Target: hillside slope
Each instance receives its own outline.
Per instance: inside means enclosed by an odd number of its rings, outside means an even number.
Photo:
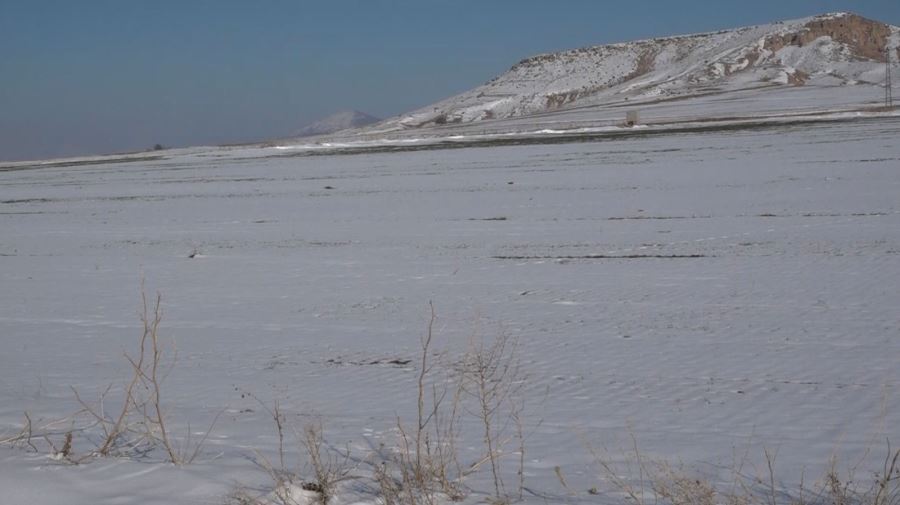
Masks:
[[[895,63],[900,57],[900,28],[849,13],[834,13],[796,20],[708,33],[670,37],[591,47],[531,57],[516,64],[505,73],[476,88],[426,107],[381,123],[378,128],[381,132],[518,117],[570,108],[630,101],[654,101],[720,92],[779,86],[881,84],[884,79],[884,62],[887,54]]]

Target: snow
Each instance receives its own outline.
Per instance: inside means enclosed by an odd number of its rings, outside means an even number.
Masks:
[[[821,19],[825,20],[832,19],[838,19],[846,17],[852,14],[848,12],[835,12],[831,13],[828,13],[814,17],[817,19]]]
[[[804,31],[810,22],[846,17],[849,13],[832,13],[826,15],[709,33],[642,40],[539,55],[522,61],[503,74],[476,88],[381,123],[376,127],[379,134],[432,126],[441,117],[448,123],[488,122],[526,116],[539,116],[561,110],[581,111],[585,108],[614,105],[624,99],[643,101],[667,97],[701,97],[715,87],[716,92],[741,92],[765,84],[789,85],[787,77],[795,69],[813,77],[812,85],[820,75],[829,84],[880,83],[873,78],[884,71],[878,62],[857,58],[848,47],[825,37],[803,46],[787,46],[774,53],[764,47],[770,38]],[[898,27],[889,27],[895,35],[891,39],[896,46]]]
[[[859,112],[860,88],[784,88],[773,94],[749,91],[702,102],[704,113],[731,111],[753,117],[792,103],[797,111],[826,99],[843,121],[801,124],[783,115],[780,126],[723,122],[720,130],[647,134],[652,124],[626,137],[585,137],[583,142],[470,147],[478,135],[559,135],[560,131],[610,128],[569,114],[554,126],[554,115],[495,133],[447,129],[459,148],[337,155],[324,146],[204,148],[167,151],[159,157],[0,165],[0,340],[0,438],[21,428],[25,410],[39,423],[78,411],[70,386],[93,400],[111,383],[119,387],[129,368],[122,352],[133,352],[140,334],[140,283],[163,296],[162,338],[177,348],[178,360],[165,381],[167,413],[175,436],[203,432],[212,418],[225,409],[197,462],[180,468],[166,463],[158,450],[142,458],[102,458],[76,467],[53,460],[40,439],[37,452],[0,445],[0,502],[40,504],[217,504],[238,486],[266,496],[273,482],[253,460],[275,457],[277,439],[271,418],[250,394],[269,405],[277,399],[294,427],[321,419],[327,442],[365,460],[375,446],[395,443],[397,415],[410,422],[415,411],[416,366],[388,364],[392,359],[414,357],[433,301],[438,317],[436,341],[451,356],[458,356],[472,333],[517,335],[526,379],[526,503],[596,503],[591,486],[611,494],[585,444],[609,448],[616,464],[633,433],[646,457],[681,462],[712,480],[729,480],[736,450],[763,469],[762,446],[778,450],[779,477],[785,487],[821,476],[833,452],[853,462],[886,437],[897,438],[900,329],[896,308],[900,299],[900,179],[897,146],[900,118]],[[376,503],[375,491],[363,479],[343,483],[335,503]],[[462,425],[462,459],[479,457],[479,427],[469,420]],[[463,503],[481,502],[492,486],[484,468],[465,481],[474,491]],[[651,119],[685,117],[693,105],[675,101],[652,110]],[[508,486],[516,480],[513,449],[504,464]],[[395,148],[418,147],[430,138],[396,139]],[[555,467],[564,475],[572,493],[561,487]],[[77,440],[75,451],[87,451],[90,441]],[[291,462],[299,457],[291,438]]]

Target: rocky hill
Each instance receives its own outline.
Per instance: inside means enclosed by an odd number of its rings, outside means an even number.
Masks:
[[[381,131],[468,123],[494,119],[512,118],[550,111],[617,102],[658,100],[702,95],[706,93],[777,86],[882,84],[885,58],[900,59],[900,28],[849,13],[833,13],[803,19],[694,35],[678,36],[583,48],[528,58],[516,64],[505,73],[476,88],[432,105],[386,121],[376,127]]]

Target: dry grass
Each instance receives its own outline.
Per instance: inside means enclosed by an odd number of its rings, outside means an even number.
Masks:
[[[650,460],[640,452],[632,435],[632,449],[623,463],[614,464],[612,459],[588,446],[600,475],[607,484],[610,491],[637,505],[888,505],[900,505],[900,450],[891,449],[890,441],[886,441],[886,455],[880,470],[872,474],[870,479],[858,480],[857,473],[860,462],[842,472],[835,457],[823,476],[809,488],[802,479],[798,487],[786,488],[778,478],[777,451],[763,449],[765,467],[754,476],[748,476],[743,473],[744,457],[732,469],[732,482],[724,484],[717,483],[681,465],[675,466],[663,460]],[[588,494],[600,494],[598,488],[592,488]],[[567,489],[561,475],[560,480]]]
[[[278,439],[277,458],[273,462],[257,451],[257,462],[271,478],[272,491],[256,497],[245,488],[238,488],[227,497],[232,503],[298,505],[315,501],[327,505],[339,491],[339,484],[350,479],[369,478],[379,498],[386,504],[409,505],[430,505],[463,500],[470,494],[464,479],[486,466],[490,468],[493,488],[490,503],[509,503],[522,497],[524,482],[525,440],[523,406],[519,393],[523,383],[518,356],[518,341],[504,333],[490,340],[472,338],[465,354],[450,365],[434,349],[435,310],[430,304],[430,318],[420,343],[416,381],[416,410],[414,424],[396,420],[397,442],[393,447],[381,447],[364,460],[351,461],[350,450],[340,451],[325,444],[323,424],[312,424],[293,432],[299,464],[291,468],[286,461],[286,436],[292,431],[278,401],[270,408],[257,399],[273,419]],[[159,330],[162,320],[161,295],[150,301],[142,291],[142,331],[136,353],[124,355],[131,372],[119,391],[110,384],[93,403],[85,399],[76,389],[71,390],[82,409],[69,418],[37,426],[26,412],[23,428],[2,438],[0,443],[25,446],[37,451],[34,441],[45,441],[53,458],[74,464],[105,456],[136,457],[161,449],[169,462],[179,465],[194,462],[219,415],[201,439],[192,444],[189,433],[181,443],[172,436],[164,396],[164,380],[176,363],[176,355],[165,352]],[[465,413],[481,426],[481,454],[466,466],[459,462],[460,424]],[[504,480],[505,461],[517,456],[517,491],[508,494]],[[76,454],[76,440],[89,441],[95,448]],[[370,465],[371,474],[357,474],[360,464]],[[515,443],[516,450],[505,454],[506,448]]]
[[[502,332],[492,339],[471,339],[466,353],[451,366],[443,366],[443,353],[434,352],[435,309],[430,304],[430,317],[420,343],[416,381],[416,408],[414,424],[396,420],[397,442],[393,447],[380,447],[364,460],[351,460],[349,447],[343,451],[327,445],[321,421],[293,432],[277,400],[272,409],[260,402],[273,420],[278,438],[277,457],[274,463],[259,453],[257,461],[272,479],[272,491],[256,496],[245,488],[236,488],[228,497],[229,503],[240,505],[330,503],[339,495],[341,482],[364,478],[383,505],[431,505],[467,499],[469,492],[465,479],[485,466],[490,468],[490,503],[508,503],[523,499],[525,450],[524,416],[521,391],[524,383],[516,339]],[[809,486],[801,479],[799,487],[786,488],[779,478],[777,451],[763,449],[764,464],[752,477],[743,473],[747,454],[733,462],[730,482],[717,482],[690,468],[647,457],[639,448],[633,433],[625,457],[614,458],[586,443],[603,484],[581,492],[571,487],[559,466],[554,468],[556,478],[569,495],[577,498],[603,494],[638,505],[900,505],[900,453],[887,439],[878,471],[859,477],[862,460],[846,470],[834,458],[825,474]],[[189,434],[180,445],[171,435],[163,395],[164,379],[176,362],[165,353],[158,334],[162,319],[161,298],[158,294],[151,304],[142,293],[142,331],[137,352],[125,355],[131,372],[114,403],[112,385],[104,390],[93,404],[72,389],[82,409],[65,418],[46,422],[25,413],[22,427],[0,436],[0,443],[37,452],[39,444],[44,443],[54,460],[78,464],[101,456],[134,456],[161,449],[170,463],[183,464],[194,462],[216,421],[199,441],[191,443]],[[464,413],[477,423],[482,454],[468,465],[459,464],[460,426]],[[293,433],[298,464],[292,469],[286,462],[286,434]],[[510,472],[505,469],[514,455],[518,464],[516,492],[506,490]],[[79,439],[92,442],[93,450],[77,452]],[[508,454],[505,449],[514,444],[516,449]],[[363,464],[370,472],[358,472]]]
[[[309,502],[309,496],[313,495],[317,502],[326,505],[333,499],[341,482],[359,478],[355,473],[358,467],[351,462],[349,447],[342,452],[329,447],[325,442],[322,423],[307,424],[300,432],[295,431],[296,445],[300,461],[295,468],[290,468],[286,463],[285,433],[289,426],[285,415],[276,401],[272,410],[257,398],[257,400],[271,416],[275,425],[278,439],[277,458],[277,465],[273,463],[261,453],[257,451],[257,461],[270,477],[273,484],[273,490],[268,500],[259,497],[254,498],[244,489],[239,489],[232,493],[231,500],[237,503],[277,503],[281,505],[301,505]]]

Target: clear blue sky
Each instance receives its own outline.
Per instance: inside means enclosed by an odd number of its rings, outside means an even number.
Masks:
[[[900,0],[543,0],[324,0],[0,0],[0,161],[144,149],[156,143],[172,146],[235,142],[283,136],[316,119],[342,109],[357,109],[385,118],[471,88],[500,73],[519,60],[532,54],[604,43],[749,25],[845,9],[892,24],[900,24]]]

